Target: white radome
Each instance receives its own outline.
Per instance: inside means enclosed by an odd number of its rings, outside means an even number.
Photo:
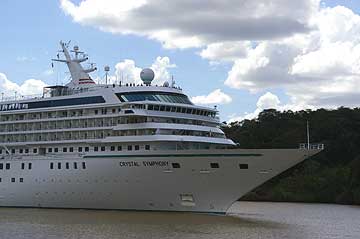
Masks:
[[[141,71],[140,76],[141,80],[145,83],[143,84],[150,85],[153,80],[155,76],[155,74],[153,70],[149,68],[146,68]]]

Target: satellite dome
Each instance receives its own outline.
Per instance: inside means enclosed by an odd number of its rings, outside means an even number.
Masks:
[[[169,87],[169,82],[165,81],[163,84],[163,87]]]
[[[140,76],[141,80],[143,81],[145,85],[151,85],[151,83],[155,76],[155,74],[153,70],[149,68],[146,68],[141,71]]]

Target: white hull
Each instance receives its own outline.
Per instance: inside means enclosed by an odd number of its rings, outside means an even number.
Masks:
[[[4,165],[4,169],[0,171],[0,206],[13,207],[79,208],[102,209],[182,211],[225,213],[232,203],[248,192],[271,178],[318,152],[319,150],[286,149],[254,150],[241,149],[241,150],[175,151],[143,153],[128,155],[111,154],[101,155],[90,155],[80,158],[37,159],[0,161]],[[211,168],[209,163],[218,163],[220,168]],[[239,164],[248,164],[248,169],[240,169]],[[173,168],[172,163],[178,163],[181,168]],[[5,169],[5,163],[10,163],[10,169]],[[64,167],[67,161],[70,166],[69,170]],[[82,169],[82,162],[86,162],[86,169]],[[73,162],[77,162],[77,170],[73,166]],[[25,162],[25,169],[21,169],[21,164]],[[50,169],[50,163],[54,163],[54,169]],[[32,163],[31,169],[28,169],[28,163]],[[58,169],[58,163],[61,163],[61,169]],[[16,182],[11,182],[14,177]],[[22,177],[24,182],[19,182]]]

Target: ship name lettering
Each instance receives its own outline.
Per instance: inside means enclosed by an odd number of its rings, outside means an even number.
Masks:
[[[162,167],[170,165],[169,164],[169,162],[167,161],[144,161],[143,164],[145,167],[159,166]]]
[[[123,167],[138,167],[141,165],[137,162],[131,161],[127,162],[120,162],[120,166]]]

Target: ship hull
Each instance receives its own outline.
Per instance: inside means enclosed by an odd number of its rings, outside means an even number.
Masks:
[[[242,150],[216,150],[185,152],[186,151],[139,153],[130,155],[122,154],[96,154],[79,157],[49,158],[36,158],[24,160],[1,160],[5,168],[0,171],[0,206],[15,207],[74,208],[165,211],[181,211],[219,213],[226,213],[230,205],[245,194],[275,176],[319,151],[318,150],[283,149],[262,150],[258,149],[252,150],[240,149]],[[11,165],[9,169],[5,167],[7,163]]]

